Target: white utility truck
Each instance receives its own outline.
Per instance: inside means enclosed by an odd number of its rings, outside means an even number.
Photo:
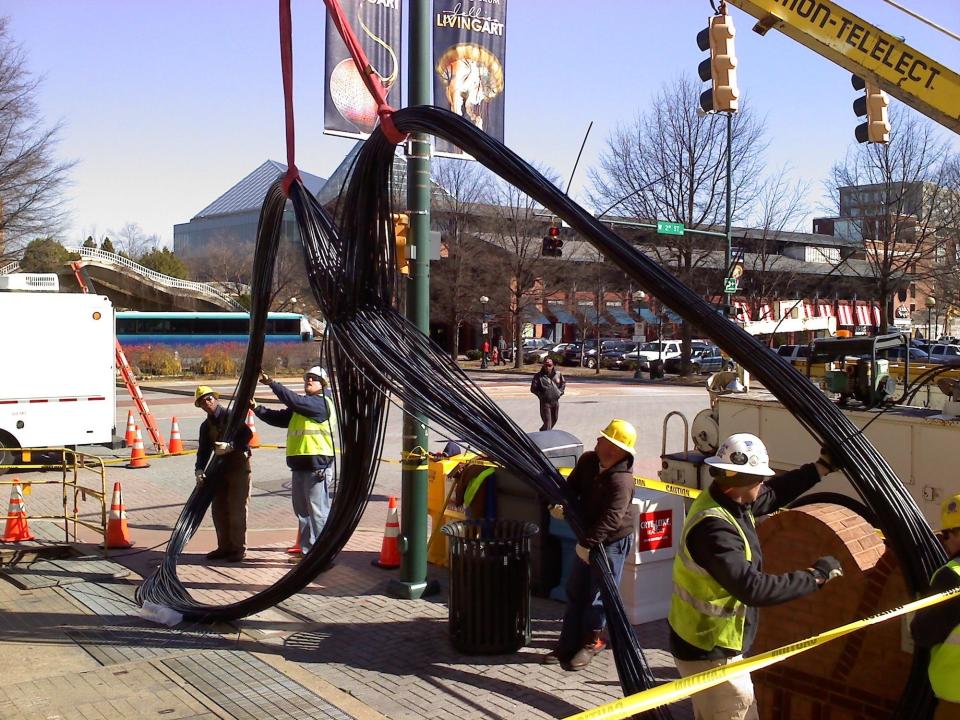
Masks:
[[[0,275],[0,314],[5,341],[0,359],[0,464],[19,462],[19,453],[8,452],[10,448],[59,447],[111,443],[114,439],[116,386],[114,309],[108,297],[89,294],[59,292],[57,275],[37,274]]]

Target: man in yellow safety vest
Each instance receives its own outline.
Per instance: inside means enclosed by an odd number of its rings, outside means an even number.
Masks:
[[[919,612],[911,625],[911,631],[918,646],[930,649],[929,679],[934,692],[939,700],[934,720],[960,720],[960,596]],[[935,573],[931,581],[931,591],[935,593],[960,587],[960,493],[943,502],[941,512],[942,539],[950,560]]]
[[[256,416],[269,425],[287,428],[286,453],[287,464],[292,472],[292,499],[294,512],[298,518],[300,545],[304,554],[310,551],[322,531],[330,511],[329,487],[333,484],[335,469],[335,454],[336,414],[332,398],[324,392],[329,383],[325,369],[316,365],[304,373],[304,395],[290,391],[261,371],[260,382],[269,386],[276,396],[286,407],[281,410],[271,410],[250,401]]]
[[[715,482],[694,501],[687,516],[673,566],[673,591],[668,619],[670,627],[670,648],[680,675],[684,677],[736,661],[751,647],[757,633],[758,607],[779,604],[812,593],[829,580],[843,574],[839,561],[830,556],[821,557],[809,568],[777,575],[764,573],[761,549],[755,526],[755,518],[772,513],[799,497],[833,469],[830,455],[824,450],[818,460],[775,478],[764,443],[751,434],[739,433],[724,439],[714,456],[706,459]],[[758,714],[750,675],[744,673],[692,697],[696,720],[757,720]]]

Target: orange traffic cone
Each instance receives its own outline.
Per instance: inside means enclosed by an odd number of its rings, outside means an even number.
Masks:
[[[172,416],[172,422],[168,447],[168,454],[180,454],[184,453],[184,448],[180,434],[177,418]]]
[[[128,410],[128,418],[124,441],[125,447],[132,447],[135,441],[136,429],[136,425],[132,411],[133,410]]]
[[[125,467],[130,469],[139,468],[146,468],[150,466],[146,459],[142,437],[139,427],[137,427],[135,433],[135,440],[132,448],[129,462]]]
[[[33,540],[34,538],[30,532],[24,507],[23,493],[19,480],[15,477],[12,487],[8,510],[6,526],[2,542],[16,542]]]
[[[105,540],[102,546],[108,548],[128,548],[134,545],[129,533],[124,505],[122,499],[120,482],[115,482],[106,532]],[[139,444],[142,445],[142,439],[138,437]]]
[[[300,531],[298,527],[297,531],[295,543],[285,551],[289,554],[294,555],[302,554],[302,550],[300,538]]]
[[[386,523],[379,559],[371,564],[384,569],[393,569],[401,566],[398,539],[400,530],[396,498],[392,495],[389,499]]]
[[[254,419],[254,414],[252,410],[248,410],[248,411],[245,423],[250,430],[252,435],[251,439],[249,443],[249,447],[254,448],[260,447],[260,439],[256,427]]]

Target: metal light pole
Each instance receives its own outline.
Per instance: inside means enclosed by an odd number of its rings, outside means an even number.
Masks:
[[[407,599],[419,599],[427,589],[427,522],[428,514],[427,491],[427,452],[428,445],[427,418],[408,407],[404,414],[402,443],[401,528],[400,543],[401,557],[400,578],[389,581],[388,591],[392,596]],[[424,133],[413,133],[407,142],[407,199],[410,228],[411,260],[410,265],[410,291],[407,295],[406,317],[423,333],[429,335],[430,185],[430,138]],[[431,0],[411,0],[409,30],[409,105],[414,106],[431,104]]]
[[[484,295],[479,298],[479,301],[482,307],[482,327],[481,325],[483,339],[482,352],[482,356],[480,368],[485,370],[488,366],[488,328],[486,306],[489,301],[488,297]]]
[[[929,342],[933,342],[932,326],[931,317],[932,311],[936,304],[936,299],[932,296],[927,296],[925,302],[928,312],[928,318],[926,335]]]
[[[725,270],[724,283],[732,274],[732,228],[731,224],[732,212],[731,204],[732,194],[732,112],[726,112],[726,186],[725,193],[726,197],[725,224]],[[724,313],[727,318],[731,316],[733,292],[725,292],[725,302]],[[725,291],[729,289],[725,287]]]

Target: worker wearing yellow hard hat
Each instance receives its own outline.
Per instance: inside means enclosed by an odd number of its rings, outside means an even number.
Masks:
[[[668,618],[670,629],[670,646],[679,674],[684,677],[734,662],[751,649],[758,627],[758,607],[782,603],[814,592],[828,581],[843,574],[839,561],[827,555],[812,562],[811,567],[777,575],[765,573],[754,519],[780,509],[814,486],[823,476],[834,470],[832,458],[825,449],[816,461],[778,476],[769,466],[769,455],[761,439],[749,433],[738,433],[724,439],[713,456],[705,460],[715,481],[696,498],[687,515],[673,564],[673,591]],[[726,682],[692,696],[696,717],[729,720],[757,720],[758,712],[750,674],[732,675]]]
[[[625,420],[614,419],[599,434],[594,451],[583,453],[567,480],[567,486],[583,523],[583,534],[577,547],[566,587],[567,603],[558,645],[542,659],[545,664],[560,664],[564,669],[575,671],[586,667],[606,643],[600,638],[606,622],[600,595],[600,572],[590,565],[590,551],[602,545],[616,584],[619,585],[626,557],[633,545],[633,524],[629,511],[634,490],[633,466],[637,433],[633,425]],[[564,507],[555,504],[549,511],[558,519],[564,517]]]
[[[928,675],[933,690],[939,701],[933,720],[947,720],[951,718],[960,718],[960,596],[918,612],[911,625],[914,641],[918,647],[930,649]],[[941,526],[942,540],[950,560],[936,572],[931,580],[931,591],[935,593],[960,587],[960,493],[943,501],[941,509]]]
[[[219,402],[220,394],[207,385],[199,385],[195,391],[195,405],[207,414],[200,427],[198,447],[195,466],[195,477],[198,485],[204,485],[214,457],[218,458],[216,472],[216,485],[211,503],[211,514],[217,536],[217,548],[207,554],[207,559],[231,562],[239,562],[244,559],[246,547],[247,507],[251,489],[250,442],[253,434],[248,426],[241,427],[232,441],[225,440],[228,412]]]

